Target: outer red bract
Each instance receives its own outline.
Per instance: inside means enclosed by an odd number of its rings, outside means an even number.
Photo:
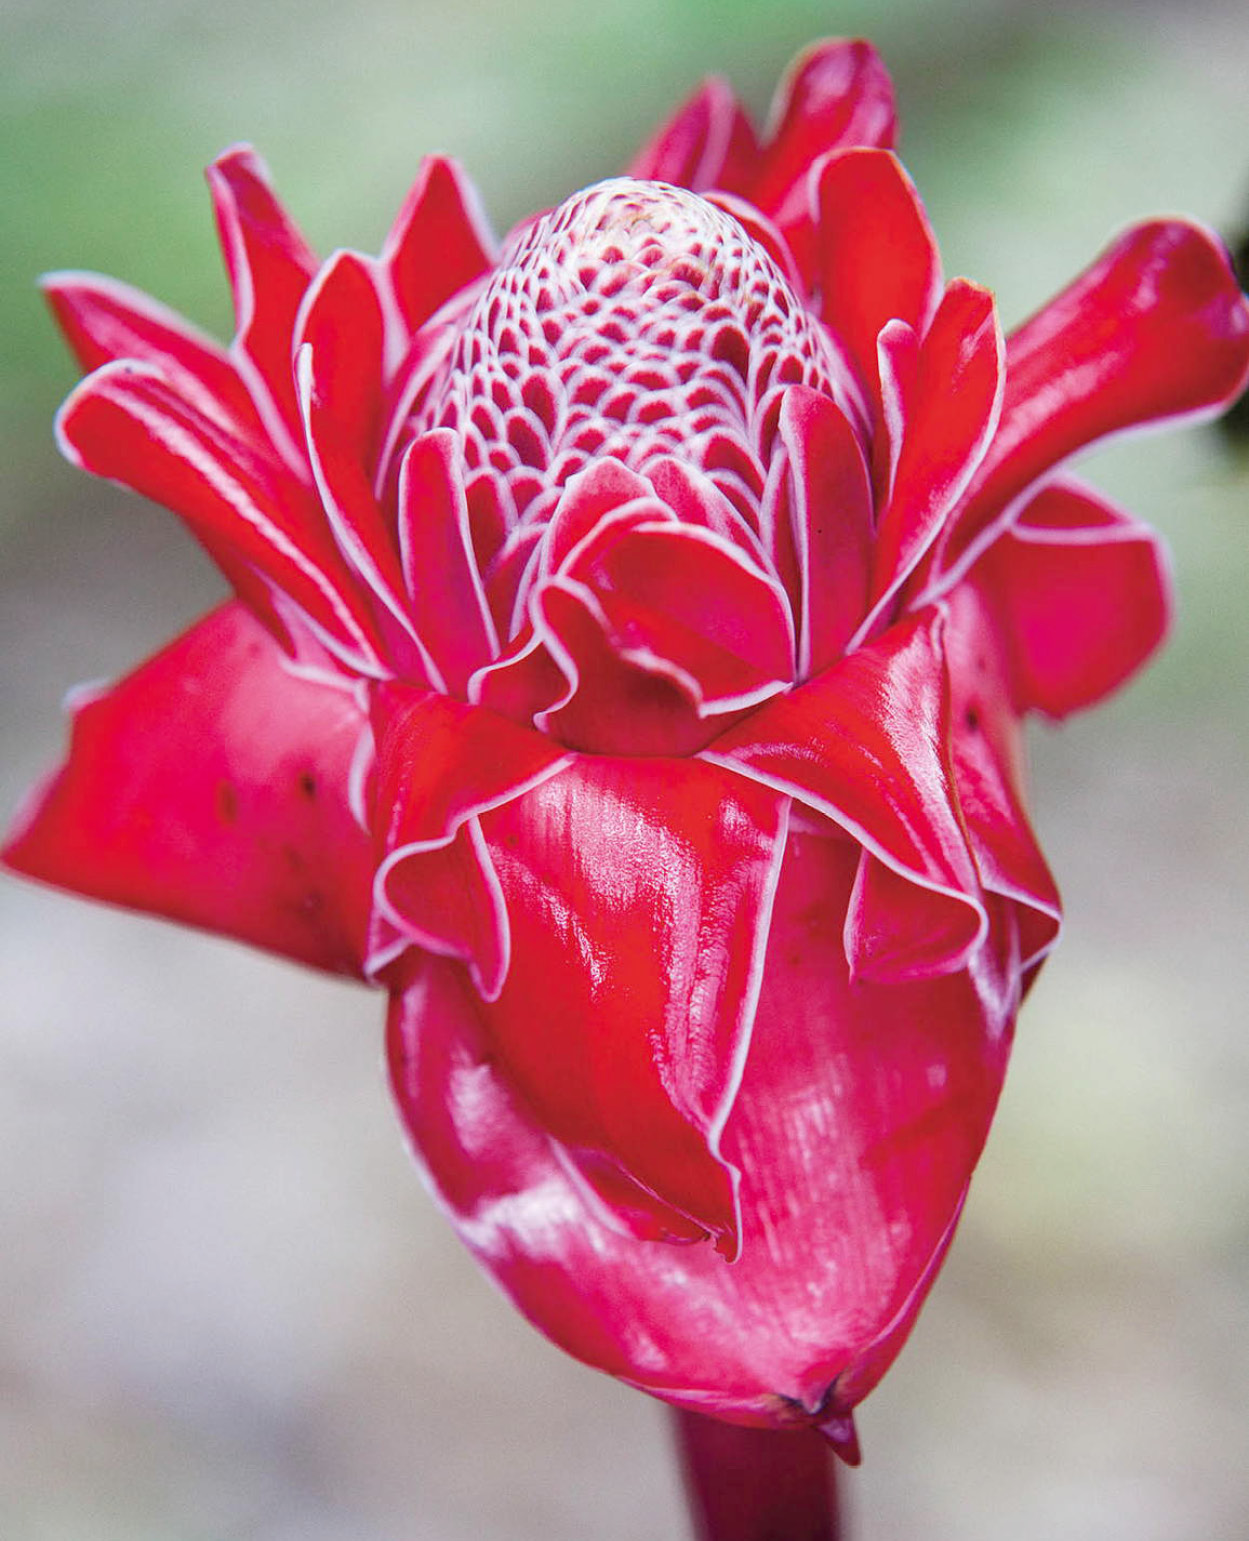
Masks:
[[[1228,403],[1249,371],[1249,312],[1215,239],[1177,220],[1134,228],[1004,344],[989,292],[942,275],[923,207],[891,149],[895,113],[887,75],[866,43],[826,42],[796,61],[762,140],[723,83],[710,82],[657,134],[629,171],[522,225],[497,251],[454,164],[428,160],[378,259],[343,251],[319,265],[246,148],[229,151],[209,172],[239,320],[228,350],[122,284],[80,273],[52,276],[47,293],[88,375],[64,406],[58,432],[72,461],[172,507],[219,563],[237,596],[123,681],[76,707],[71,752],[11,837],[8,864],[52,883],[224,932],[388,988],[393,1085],[419,1163],[466,1244],[533,1322],[572,1353],[673,1402],[749,1423],[815,1423],[853,1457],[852,1409],[895,1356],[947,1247],[998,1096],[1019,1001],[1057,933],[1059,901],[1023,811],[1020,730],[1029,710],[1061,717],[1114,689],[1153,651],[1167,624],[1165,570],[1151,532],[1055,468],[1093,438]]]

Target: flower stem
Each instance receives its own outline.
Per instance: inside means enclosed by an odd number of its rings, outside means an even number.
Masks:
[[[783,1431],[739,1426],[677,1408],[673,1417],[695,1541],[838,1541],[842,1537],[831,1448],[822,1436],[810,1428]]]

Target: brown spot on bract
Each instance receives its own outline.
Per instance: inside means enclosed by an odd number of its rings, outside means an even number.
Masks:
[[[236,823],[238,816],[238,796],[235,788],[229,781],[222,781],[217,784],[215,795],[216,811],[221,822],[228,824]]]

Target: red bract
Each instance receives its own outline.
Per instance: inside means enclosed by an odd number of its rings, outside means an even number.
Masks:
[[[888,78],[865,43],[816,46],[789,74],[763,140],[722,83],[709,84],[659,133],[629,171],[524,224],[496,251],[458,169],[427,160],[378,260],[343,251],[319,265],[282,209],[250,150],[231,150],[209,172],[239,320],[227,350],[125,286],[80,273],[50,278],[49,298],[88,375],[64,406],[58,431],[69,458],[174,508],[219,564],[238,595],[112,689],[77,705],[69,760],[41,792],[7,850],[11,866],[65,887],[217,930],[389,989],[393,1086],[419,1162],[463,1240],[532,1321],[576,1356],[676,1403],[751,1424],[815,1423],[852,1456],[851,1410],[895,1356],[948,1245],[1000,1089],[1018,1003],[1057,933],[1059,902],[1022,805],[1020,729],[1029,710],[1059,717],[1112,691],[1153,651],[1167,623],[1165,570],[1151,532],[1054,468],[1094,438],[1227,404],[1249,371],[1249,311],[1216,240],[1177,220],[1136,227],[1004,344],[988,291],[942,274],[916,191],[890,150],[895,118]]]

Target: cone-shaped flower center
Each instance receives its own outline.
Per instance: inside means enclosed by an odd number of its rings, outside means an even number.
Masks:
[[[464,326],[443,381],[426,406],[421,427],[449,426],[461,434],[470,470],[491,469],[509,486],[519,514],[541,493],[551,494],[593,460],[613,456],[642,474],[657,457],[674,456],[707,472],[749,518],[762,495],[766,405],[778,387],[801,382],[831,393],[839,370],[829,343],[770,254],[734,217],[697,194],[668,185],[621,178],[584,191],[520,233]]]

